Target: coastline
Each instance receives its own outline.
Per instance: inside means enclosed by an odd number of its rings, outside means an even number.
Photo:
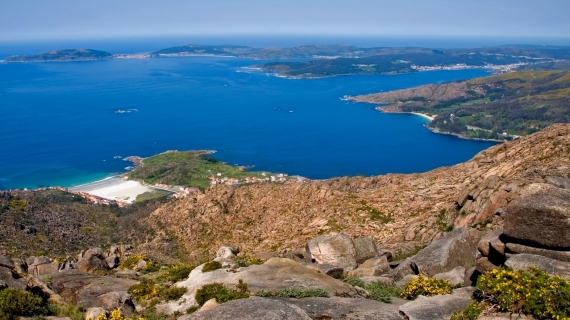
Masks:
[[[424,118],[430,121],[424,126],[433,133],[451,135],[463,139],[467,140],[484,141],[503,143],[507,140],[490,139],[474,138],[464,136],[456,133],[448,132],[441,131],[437,129],[430,126],[429,124],[434,120],[436,116],[431,116],[423,113],[413,112],[400,112],[386,111],[381,108],[383,107],[376,107],[375,109],[381,112],[391,114],[412,114]],[[356,102],[361,102],[360,100]],[[368,101],[364,103],[369,103]]]

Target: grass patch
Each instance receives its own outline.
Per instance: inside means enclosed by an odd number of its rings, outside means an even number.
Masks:
[[[195,267],[191,265],[173,265],[166,269],[165,269],[163,273],[157,277],[157,281],[170,282],[178,282],[188,277],[190,273]]]
[[[173,193],[163,190],[154,190],[152,191],[144,192],[144,193],[137,195],[136,200],[135,198],[134,202],[138,202],[150,200],[165,197]]]
[[[222,303],[238,299],[249,298],[250,296],[248,289],[247,284],[240,279],[237,285],[237,290],[232,289],[228,288],[223,284],[219,283],[214,283],[206,285],[201,288],[197,290],[195,297],[197,303],[201,306],[206,302],[211,299],[215,298],[217,303]]]
[[[402,289],[401,287],[389,285],[381,282],[372,282],[367,284],[363,281],[357,278],[351,277],[343,280],[353,286],[357,286],[364,289],[370,293],[370,299],[387,303],[391,302],[393,297],[398,297],[401,293]]]
[[[377,221],[385,224],[394,221],[392,217],[391,213],[386,214],[382,212],[375,208],[368,205],[366,201],[363,200],[359,202],[362,205],[355,211],[363,211],[368,213],[369,214],[369,218],[373,221]]]
[[[453,230],[453,225],[450,225],[445,221],[447,212],[446,213],[446,209],[441,209],[437,215],[437,220],[436,225],[437,223],[438,229],[442,232],[449,232]]]
[[[233,261],[239,265],[241,267],[247,267],[251,265],[260,265],[264,263],[266,261],[260,258],[254,258],[247,256],[241,256],[233,259]]]
[[[273,292],[261,291],[258,292],[254,295],[261,297],[277,297],[290,298],[294,298],[301,299],[299,298],[318,297],[326,297],[326,298],[330,297],[327,291],[323,289],[318,288],[314,289],[308,289],[304,290],[292,288],[288,288]]]
[[[222,267],[221,263],[217,261],[209,261],[211,262],[207,262],[202,268],[202,272],[210,272],[219,269],[223,268]]]
[[[132,286],[127,290],[133,297],[137,301],[142,304],[153,306],[162,301],[177,300],[183,295],[187,292],[187,288],[183,287],[168,287],[163,285],[159,285],[155,283],[155,281],[148,279],[142,279],[139,283]]]

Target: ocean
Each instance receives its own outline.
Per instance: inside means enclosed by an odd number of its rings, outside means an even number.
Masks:
[[[133,155],[146,157],[169,150],[217,150],[215,157],[230,164],[255,166],[255,170],[278,172],[318,179],[349,175],[370,175],[421,172],[466,161],[482,150],[492,146],[492,142],[474,141],[433,133],[424,127],[427,120],[412,114],[383,114],[369,104],[357,104],[340,100],[341,96],[371,93],[484,76],[490,74],[482,69],[422,72],[414,74],[383,76],[344,76],[322,79],[299,80],[282,78],[262,72],[242,68],[263,62],[254,60],[216,57],[181,57],[169,58],[53,63],[0,64],[0,136],[3,142],[0,157],[0,190],[16,188],[35,188],[47,186],[75,186],[125,172],[130,164],[121,159]],[[9,47],[0,47],[0,58],[9,51]]]

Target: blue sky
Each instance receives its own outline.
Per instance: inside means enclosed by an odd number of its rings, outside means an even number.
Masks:
[[[0,5],[0,40],[66,39],[141,36],[220,35],[240,34],[245,35],[288,35],[433,36],[469,36],[570,38],[570,0],[564,0],[392,0],[212,0],[203,1],[187,0],[1,0]]]

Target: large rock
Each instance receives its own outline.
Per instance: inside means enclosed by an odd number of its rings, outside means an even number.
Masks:
[[[8,287],[10,287],[24,290],[27,286],[27,282],[25,278],[21,278],[16,274],[14,273],[12,269],[4,267],[0,267],[0,282],[2,282]]]
[[[407,320],[444,320],[449,319],[453,312],[466,308],[472,301],[471,296],[473,289],[469,287],[454,290],[452,294],[429,297],[420,296],[415,300],[400,306],[399,311]]]
[[[467,269],[475,264],[477,253],[477,245],[481,236],[481,232],[470,228],[458,228],[447,234],[443,237],[430,243],[427,247],[421,250],[414,256],[402,262],[397,268],[393,269],[390,273],[394,278],[398,280],[409,274],[416,274],[421,273],[425,276],[431,277],[439,273],[443,273],[451,270],[456,267],[461,266]]]
[[[15,268],[15,264],[14,263],[11,259],[6,256],[2,255],[0,255],[0,267],[4,267],[6,268],[13,269]]]
[[[139,282],[128,279],[123,279],[97,275],[76,270],[65,270],[55,275],[52,279],[52,286],[54,291],[63,297],[66,301],[78,304],[84,308],[100,307],[106,310],[112,310],[117,309],[127,315],[131,315],[134,309],[134,305],[130,296],[127,292],[128,288]]]
[[[222,245],[218,250],[216,254],[217,259],[218,258],[226,258],[228,259],[235,258],[240,251],[238,246],[232,245]]]
[[[29,273],[35,276],[41,277],[42,276],[50,276],[56,274],[59,270],[59,265],[56,261],[51,263],[30,266],[29,271]]]
[[[466,272],[464,267],[460,266],[459,266],[447,272],[434,275],[434,278],[443,279],[450,281],[451,283],[455,285],[464,283],[465,277]]]
[[[551,250],[533,247],[523,245],[514,243],[509,243],[505,245],[509,250],[509,252],[516,253],[524,253],[544,256],[553,259],[563,261],[570,262],[570,251]]]
[[[100,270],[105,270],[109,269],[109,265],[105,261],[105,257],[101,248],[91,248],[84,253],[81,257],[77,263],[77,269],[87,272],[91,271]]]
[[[342,267],[346,270],[351,270],[355,269],[357,265],[356,258],[356,249],[352,240],[348,235],[332,233],[330,234],[322,235],[312,239],[307,243],[306,248],[308,255],[318,263],[326,264],[330,264]]]
[[[550,194],[537,193],[522,197],[515,200],[507,207],[504,222],[504,234],[509,237],[515,239],[519,242],[530,244],[536,246],[559,249],[570,249],[570,192],[561,189],[557,190],[548,190]]]
[[[369,259],[375,258],[380,256],[375,242],[372,237],[359,237],[352,240],[356,251],[356,255],[355,259],[358,264],[362,263]]]
[[[530,267],[535,266],[540,269],[552,275],[559,275],[566,280],[570,280],[570,262],[565,262],[553,259],[538,255],[528,254],[514,254],[509,256],[504,265],[511,267],[516,270],[528,270]]]
[[[336,294],[345,295],[357,295],[352,287],[339,280],[335,279],[317,271],[306,267],[292,260],[284,258],[273,258],[260,265],[255,265],[235,270],[220,269],[208,272],[201,272],[203,265],[194,269],[186,280],[174,284],[179,287],[186,287],[189,291],[178,301],[170,302],[157,305],[157,310],[168,314],[178,311],[183,312],[187,309],[195,304],[195,294],[197,290],[205,285],[216,282],[231,285],[236,285],[241,278],[248,286],[249,291],[253,294],[259,291],[267,291],[271,292],[289,288],[304,289],[319,288],[325,290],[332,296]]]
[[[301,264],[307,267],[337,279],[341,278],[344,272],[344,269],[340,267],[327,264],[307,263],[306,263],[302,261]]]
[[[398,304],[388,304],[372,300],[359,298],[351,299],[337,297],[325,298],[286,299],[282,298],[264,298],[254,297],[249,299],[242,299],[222,304],[212,309],[202,312],[197,312],[193,314],[180,317],[179,320],[235,320],[253,320],[261,319],[268,320],[299,319],[367,319],[398,320],[402,320],[398,314]]]
[[[363,263],[356,269],[348,272],[349,277],[379,276],[386,274],[391,270],[388,262],[385,256],[381,256],[383,257],[368,259]]]
[[[264,319],[269,320],[296,319],[303,320],[312,320],[300,307],[275,299],[271,299],[255,297],[249,299],[241,299],[225,303],[215,308],[180,317],[178,320],[250,320]]]
[[[90,271],[101,270],[105,270],[109,269],[109,265],[105,260],[102,249],[98,248],[91,248],[84,253],[79,259],[77,264],[77,268],[81,271],[89,272]]]

